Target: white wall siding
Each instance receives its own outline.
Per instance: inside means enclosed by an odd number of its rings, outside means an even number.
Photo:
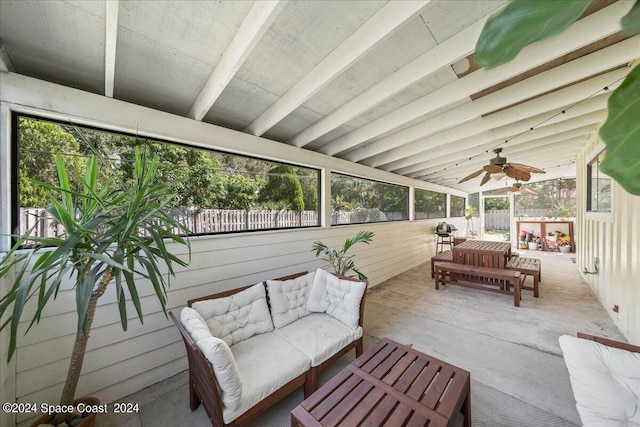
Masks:
[[[578,266],[581,271],[594,269],[594,256],[599,259],[599,273],[595,275],[583,275],[619,329],[632,343],[640,344],[640,252],[640,197],[631,195],[615,182],[612,186],[613,198],[613,222],[588,219],[586,213],[586,166],[590,153],[599,145],[597,138],[582,149],[577,158],[577,186],[579,190],[577,200],[577,248]],[[613,311],[614,304],[620,308],[618,313]]]
[[[179,311],[189,299],[305,270],[313,270],[323,264],[311,251],[313,241],[320,240],[333,247],[341,246],[346,238],[361,230],[371,230],[376,234],[371,245],[355,245],[357,266],[369,276],[371,287],[428,260],[434,252],[433,230],[438,220],[421,220],[383,223],[207,236],[191,238],[192,252],[189,267],[177,269],[176,277],[171,279],[167,310]],[[383,181],[461,195],[466,194],[429,184],[256,137],[64,87],[13,74],[3,74],[0,83],[2,121],[0,139],[0,185],[0,209],[3,219],[0,223],[0,233],[9,233],[9,188],[10,147],[8,125],[10,110],[124,131],[136,131],[151,136],[267,158],[277,153],[278,159],[319,168],[329,184],[329,171],[334,168]],[[132,304],[128,305],[129,328],[122,332],[113,285],[100,300],[93,326],[77,394],[98,396],[103,402],[112,402],[181,371],[187,367],[184,347],[174,326],[163,314],[152,287],[145,279],[139,279],[139,289],[145,324],[140,324]],[[8,330],[0,332],[0,401],[57,403],[66,374],[76,328],[75,291],[66,283],[55,301],[47,306],[40,322],[25,336],[21,336],[29,321],[22,322],[16,355],[8,365],[6,359]],[[0,425],[13,425],[14,418],[0,413]],[[10,281],[6,279],[0,281],[0,296],[7,290]],[[7,249],[7,238],[0,240],[0,252]],[[464,218],[448,221],[464,228]],[[31,305],[23,318],[28,320],[35,309]],[[186,248],[177,246],[180,256],[186,256]],[[17,419],[24,423],[28,417],[21,416]],[[322,198],[327,206],[329,196]],[[325,208],[324,218],[330,217]]]

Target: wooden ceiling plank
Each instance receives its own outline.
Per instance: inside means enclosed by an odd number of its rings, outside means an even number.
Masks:
[[[231,41],[220,58],[189,110],[187,117],[200,121],[205,117],[218,98],[266,32],[282,9],[286,1],[274,0],[276,1],[255,1],[234,35]]]
[[[418,11],[431,0],[422,0],[409,2],[388,2],[376,13],[327,56],[316,66],[247,127],[244,131],[259,137],[297,108],[318,91],[324,87],[365,54],[374,46],[399,26],[418,12]]]

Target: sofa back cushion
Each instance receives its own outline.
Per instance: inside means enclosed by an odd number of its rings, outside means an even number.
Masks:
[[[222,340],[213,336],[210,331],[204,320],[196,310],[186,307],[181,312],[180,319],[183,326],[208,361],[212,369],[221,392],[221,398],[224,405],[232,410],[238,407],[242,394],[242,382],[232,353],[228,345]]]
[[[275,280],[267,280],[267,289],[271,308],[271,312],[274,328],[281,328],[297,320],[310,314],[306,307],[307,302],[310,290],[315,276],[315,272],[311,272],[307,274],[290,280],[281,281]]]
[[[204,300],[193,303],[192,306],[202,317],[211,331],[212,335],[225,341],[228,346],[247,339],[255,335],[272,331],[273,325],[267,303],[264,285],[260,283],[228,297]]]
[[[307,304],[307,309],[312,312],[325,312],[354,330],[358,328],[360,316],[360,305],[366,286],[363,281],[346,280],[339,278],[334,275],[329,273],[322,269],[318,269],[316,272]]]
[[[558,338],[569,373],[577,408],[582,422],[585,427],[610,425],[640,425],[640,353],[633,352],[604,345],[594,341],[564,335]]]

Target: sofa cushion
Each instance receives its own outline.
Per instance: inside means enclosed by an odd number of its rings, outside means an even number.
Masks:
[[[272,393],[310,369],[310,361],[305,355],[274,333],[266,333],[254,336],[230,347],[235,359],[243,385],[242,399],[238,407],[234,409],[223,407],[223,418],[225,423],[230,423]]]
[[[228,297],[195,302],[192,306],[204,319],[213,336],[223,339],[230,346],[258,334],[273,331],[273,325],[267,304],[264,285],[260,283]]]
[[[360,281],[346,280],[341,279],[321,269],[317,269],[307,304],[307,309],[312,312],[325,312],[343,323],[354,330],[359,327],[360,309],[361,301],[366,287],[365,283]]]
[[[224,406],[233,409],[237,408],[241,400],[242,390],[242,382],[232,353],[228,345],[222,340],[213,336],[201,316],[192,308],[186,307],[180,312],[181,323],[194,341],[196,345],[201,351],[211,366],[221,393],[221,398]]]
[[[640,354],[604,345],[590,340],[565,335],[560,337],[559,341],[569,373],[577,408],[582,422],[585,427],[624,426],[640,426]]]
[[[273,323],[275,328],[281,328],[310,313],[306,307],[309,292],[315,276],[315,272],[311,272],[307,274],[291,280],[282,281],[270,280],[266,281],[271,308],[271,312]]]
[[[315,273],[308,299],[306,308],[311,312],[325,313],[327,307],[326,294],[327,294],[326,287],[327,280],[330,275],[325,269],[318,268]]]
[[[278,335],[304,353],[311,361],[311,366],[317,366],[331,357],[348,344],[358,339],[362,336],[362,328],[351,329],[336,319],[324,313],[313,313],[308,316],[301,318],[294,322],[282,328],[274,330],[274,333]]]

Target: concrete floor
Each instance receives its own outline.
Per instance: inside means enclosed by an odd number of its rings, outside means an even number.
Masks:
[[[524,291],[521,307],[514,307],[510,296],[451,286],[435,291],[428,262],[372,288],[367,295],[365,317],[365,348],[384,336],[412,345],[417,349],[470,371],[472,380],[472,410],[474,426],[498,427],[503,426],[560,427],[580,424],[566,369],[558,343],[558,336],[581,331],[625,341],[570,259],[573,255],[522,251],[525,256],[542,258],[542,281],[540,285],[540,298],[533,298],[531,291]],[[182,373],[122,400],[139,402],[141,413],[124,417],[111,415],[98,418],[98,426],[208,426],[208,420],[202,407],[193,412],[189,411],[186,373]],[[302,399],[302,390],[298,390],[246,426],[251,427],[277,427],[289,425],[289,413]],[[326,381],[352,360],[353,355],[347,355],[323,374],[322,381]]]

